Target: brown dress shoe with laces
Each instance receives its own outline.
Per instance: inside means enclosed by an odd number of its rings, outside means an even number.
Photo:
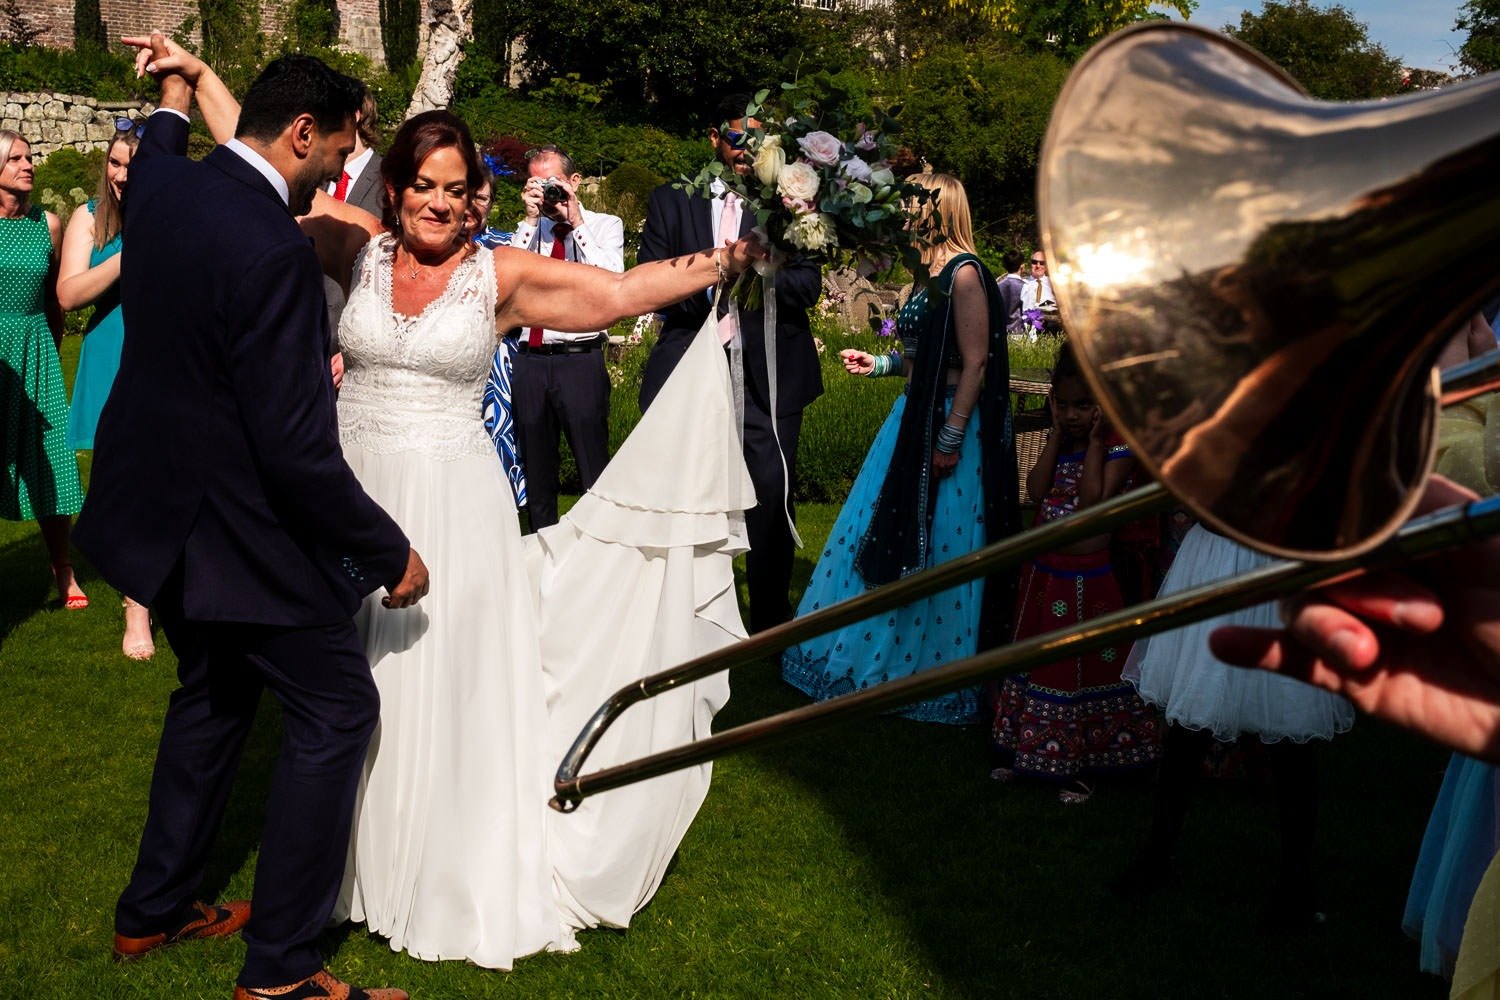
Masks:
[[[184,941],[232,935],[240,930],[249,920],[251,909],[249,900],[211,904],[193,902],[194,913],[177,927],[158,934],[142,937],[129,937],[118,933],[114,935],[113,956],[116,961],[128,961],[136,959],[154,950]]]
[[[337,979],[325,969],[299,982],[283,986],[261,987],[235,987],[232,1000],[410,1000],[407,991],[394,988],[378,988],[368,989],[352,986]]]

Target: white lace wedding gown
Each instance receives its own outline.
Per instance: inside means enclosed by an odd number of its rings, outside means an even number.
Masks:
[[[372,595],[357,620],[381,695],[381,720],[369,752],[337,916],[360,921],[419,959],[463,959],[501,970],[530,952],[573,950],[575,929],[624,925],[659,887],[665,868],[707,792],[708,765],[590,798],[572,815],[547,808],[555,768],[586,718],[609,694],[633,680],[743,637],[731,570],[732,557],[745,549],[742,510],[755,501],[736,437],[725,362],[713,335],[701,339],[590,492],[560,523],[522,541],[509,485],[482,423],[481,396],[495,346],[493,256],[483,248],[458,266],[444,292],[418,317],[398,317],[391,307],[392,240],[380,236],[364,250],[340,325],[346,372],[338,405],[343,452],[366,489],[402,526],[430,569],[431,592],[416,608],[391,611]],[[630,710],[590,761],[589,770],[707,735],[712,718],[728,697],[728,679],[721,674]]]

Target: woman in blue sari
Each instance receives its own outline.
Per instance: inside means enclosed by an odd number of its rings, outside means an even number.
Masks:
[[[911,178],[938,194],[914,223],[928,240],[924,256],[928,277],[915,286],[896,318],[902,353],[876,357],[861,351],[843,352],[847,371],[867,377],[902,374],[908,387],[877,434],[796,613],[806,615],[896,579],[971,552],[1019,530],[1019,491],[1009,401],[1004,309],[994,280],[975,254],[967,196],[959,181],[941,173]],[[1014,599],[1011,580],[996,577],[969,582],[787,649],[783,657],[783,678],[815,699],[825,699],[959,660],[1007,637]],[[973,687],[906,706],[898,714],[924,721],[966,725],[980,720],[980,698]]]

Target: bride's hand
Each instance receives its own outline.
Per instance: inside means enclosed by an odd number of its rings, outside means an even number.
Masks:
[[[725,245],[719,252],[719,265],[728,276],[737,276],[759,260],[766,260],[770,258],[770,252],[762,243],[758,234],[752,233],[734,242],[726,241]]]

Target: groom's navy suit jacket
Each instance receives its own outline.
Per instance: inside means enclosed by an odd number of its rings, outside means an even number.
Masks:
[[[794,259],[777,272],[777,328],[774,332],[777,356],[777,418],[800,412],[823,392],[821,369],[810,329],[808,313],[822,292],[822,271],[817,264]],[[713,247],[712,202],[667,184],[657,187],[650,196],[637,259],[641,263],[700,252]],[[699,293],[663,310],[663,325],[643,371],[640,403],[643,410],[661,389],[708,316],[712,301],[707,293]],[[748,400],[763,412],[769,412],[768,370],[763,331],[763,310],[742,309],[740,315]],[[741,236],[749,233],[756,223],[750,212],[741,212]]]
[[[347,621],[365,594],[400,581],[410,546],[397,524],[366,495],[341,454],[327,353],[328,333],[321,272],[314,250],[271,184],[236,153],[221,146],[200,162],[186,158],[187,123],[172,113],[153,114],[134,158],[125,199],[121,292],[125,333],[120,369],[101,419],[89,491],[74,538],[108,582],[138,600],[151,603],[173,572],[181,572],[182,611],[187,619],[305,627]]]

